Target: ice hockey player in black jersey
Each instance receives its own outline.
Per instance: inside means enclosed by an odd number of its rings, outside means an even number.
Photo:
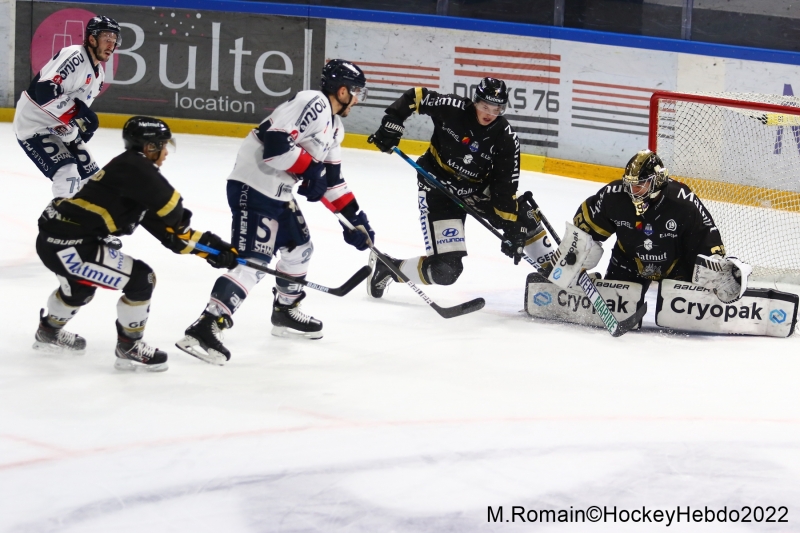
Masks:
[[[86,339],[64,329],[65,324],[93,299],[97,286],[123,292],[117,304],[117,338],[115,369],[123,370],[165,371],[168,367],[166,353],[146,344],[142,339],[149,314],[151,295],[155,285],[155,274],[147,264],[104,243],[103,239],[111,235],[129,235],[140,225],[175,253],[200,255],[216,268],[230,268],[237,263],[235,250],[213,233],[195,231],[190,226],[191,212],[184,207],[181,196],[158,170],[167,156],[172,136],[167,124],[155,118],[137,116],[128,120],[123,129],[125,151],[113,159],[101,170],[72,198],[54,199],[39,218],[39,232],[36,243],[37,252],[45,266],[56,274],[61,286],[49,296],[46,313],[42,310],[34,345],[34,349],[82,354],[86,347]],[[222,251],[221,255],[211,256],[194,250],[194,243],[201,243]]]
[[[616,233],[617,238],[606,274],[607,279],[637,282],[647,284],[652,280],[670,279],[697,283],[713,290],[722,302],[728,303],[737,300],[744,292],[750,267],[733,257],[726,257],[722,238],[708,210],[687,185],[671,179],[660,157],[652,151],[642,150],[630,159],[621,180],[611,182],[581,204],[567,230],[556,254],[554,268],[547,279],[565,288],[573,284],[582,269],[588,270],[596,266],[602,255],[601,243]]]
[[[365,101],[367,96],[366,79],[360,68],[352,62],[334,58],[322,70],[320,90],[304,90],[282,104],[243,140],[227,184],[228,202],[232,212],[232,240],[241,258],[267,265],[278,252],[281,258],[274,267],[277,271],[298,278],[305,278],[314,249],[309,230],[293,192],[298,184],[297,192],[311,202],[320,202],[333,212],[342,214],[357,230],[343,229],[343,239],[358,250],[367,249],[367,236],[374,240],[374,233],[367,218],[343,178],[341,170],[341,143],[345,134],[342,120],[357,103]],[[233,325],[232,316],[265,274],[247,265],[239,265],[217,279],[205,309],[176,344],[178,348],[208,363],[222,365],[231,358],[230,351],[222,344],[220,333]],[[278,336],[293,335],[317,340],[323,336],[323,322],[301,311],[300,305],[306,296],[301,285],[277,277],[271,314],[272,334]]]
[[[520,168],[520,147],[516,134],[503,116],[508,102],[508,93],[504,81],[494,78],[484,78],[477,87],[472,99],[452,94],[441,94],[423,87],[411,88],[386,109],[381,125],[370,140],[381,150],[390,154],[404,133],[404,121],[415,112],[432,118],[434,129],[429,149],[417,162],[466,203],[480,213],[511,242],[511,246],[502,245],[501,250],[518,264],[522,251],[542,264],[549,259],[553,250],[535,212],[524,196],[516,197]],[[451,285],[457,280],[463,269],[462,260],[467,254],[464,224],[467,213],[444,194],[427,183],[423,176],[418,174],[418,204],[426,256],[396,261],[402,271],[413,283]],[[368,295],[381,299],[388,284],[397,280],[386,266],[372,253],[369,260],[373,270],[367,284]]]
[[[96,16],[87,22],[83,44],[70,45],[59,51],[32,80],[27,90],[22,93],[17,104],[13,124],[18,143],[41,172],[52,181],[53,197],[72,197],[92,174],[99,170],[86,145],[99,126],[98,116],[90,108],[103,89],[104,71],[98,64],[107,62],[121,42],[120,27],[115,20],[105,16]]]

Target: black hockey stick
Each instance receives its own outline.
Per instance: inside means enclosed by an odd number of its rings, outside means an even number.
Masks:
[[[467,302],[450,307],[442,307],[437,304],[431,299],[421,290],[394,264],[390,258],[376,249],[368,235],[367,237],[367,244],[370,250],[376,254],[377,258],[387,266],[397,277],[407,285],[442,317],[447,319],[470,313],[482,309],[486,301],[482,298],[477,298]],[[358,231],[341,213],[334,213],[345,227],[352,231]],[[362,227],[359,228],[364,231]]]
[[[578,279],[578,284],[592,304],[607,329],[612,336],[617,337],[622,335],[636,326],[646,311],[646,303],[630,317],[620,323],[609,309],[606,303],[597,291],[591,279],[583,270]],[[479,222],[502,241],[512,244],[505,237],[472,208],[466,204],[446,186],[399,149],[394,146],[393,151],[399,155],[417,171],[430,185],[439,190]],[[541,270],[543,268],[534,260],[522,252],[521,257],[537,270]],[[533,206],[543,221],[547,220],[542,215],[540,209],[531,196],[529,196]],[[559,245],[560,240],[547,221],[545,225]]]
[[[285,274],[279,272],[257,263],[237,258],[238,263],[269,274],[273,276],[290,282],[299,284],[310,288],[316,290],[337,296],[343,296],[347,294],[367,278],[371,272],[370,266],[365,266],[360,269],[340,287],[331,288]],[[217,255],[221,252],[213,248],[198,243],[194,243],[194,247],[199,250],[213,255]]]

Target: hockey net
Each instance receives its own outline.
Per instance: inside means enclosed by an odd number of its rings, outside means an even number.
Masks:
[[[650,104],[649,148],[661,157],[672,178],[687,184],[709,210],[720,232],[728,255],[736,256],[754,267],[752,279],[800,284],[800,97],[743,93],[689,94],[658,92],[653,94]]]

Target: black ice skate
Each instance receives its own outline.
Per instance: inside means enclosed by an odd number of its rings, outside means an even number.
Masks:
[[[379,259],[375,252],[371,252],[369,258],[369,265],[373,272],[368,276],[366,285],[368,295],[374,298],[381,298],[389,285],[392,281],[396,281],[395,277],[391,270]],[[402,261],[390,258],[398,269]]]
[[[305,314],[299,309],[299,305],[306,295],[304,292],[291,304],[281,304],[278,299],[277,289],[273,288],[274,300],[271,321],[274,326],[271,333],[276,336],[286,336],[291,334],[303,336],[312,339],[317,339],[322,338],[323,334],[322,330],[323,326],[322,322],[310,316]]]
[[[232,327],[233,323],[231,317],[227,314],[217,317],[204,311],[201,316],[185,332],[185,336],[176,343],[176,347],[197,358],[210,364],[223,365],[230,360],[231,355],[229,351],[221,342],[221,331]]]
[[[76,355],[84,355],[86,347],[86,340],[77,334],[66,331],[63,327],[59,328],[54,327],[49,324],[44,309],[40,310],[40,321],[39,326],[35,334],[35,342],[32,349],[54,353],[68,353]]]
[[[115,352],[117,358],[115,364],[116,370],[129,371],[140,371],[159,372],[168,370],[167,353],[154,347],[148,345],[140,339],[133,339],[125,335],[124,331],[117,321],[118,341]]]

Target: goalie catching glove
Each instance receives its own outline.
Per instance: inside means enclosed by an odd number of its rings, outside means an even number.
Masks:
[[[712,290],[721,302],[728,304],[732,303],[740,299],[746,290],[748,277],[752,271],[752,267],[742,262],[737,257],[723,257],[718,255],[706,256],[699,253],[694,264],[693,283]]]
[[[567,221],[564,236],[560,245],[553,258],[553,268],[548,277],[549,281],[558,286],[565,289],[574,285],[582,270],[588,270],[595,267],[603,256],[603,249],[600,243],[596,242],[590,235]]]

